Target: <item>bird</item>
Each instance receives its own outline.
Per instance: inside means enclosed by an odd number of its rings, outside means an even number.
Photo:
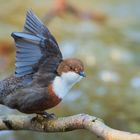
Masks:
[[[11,35],[15,42],[16,51],[15,66],[15,73],[5,79],[0,81],[0,104],[7,106],[12,109],[15,109],[23,113],[30,114],[36,113],[42,115],[47,114],[46,110],[54,107],[60,103],[64,98],[72,87],[84,77],[85,77],[84,66],[83,62],[79,59],[75,58],[69,58],[63,59],[63,57],[57,42],[53,35],[51,34],[49,30],[44,24],[36,15],[32,10],[27,10],[24,27],[22,32],[13,32]]]

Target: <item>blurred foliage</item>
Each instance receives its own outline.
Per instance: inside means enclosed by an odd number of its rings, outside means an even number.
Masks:
[[[86,0],[88,1],[81,0],[73,1],[75,0],[67,1],[81,9],[91,11],[103,9],[101,10],[108,15],[108,21],[103,24],[98,24],[93,21],[87,20],[81,20],[70,14],[64,14],[60,17],[56,17],[47,25],[56,38],[65,57],[78,57],[84,61],[87,77],[74,87],[61,104],[60,104],[49,112],[53,112],[59,116],[66,116],[81,113],[87,113],[102,118],[111,127],[127,131],[138,132],[140,131],[140,79],[140,7],[139,9],[140,1],[138,0],[129,0],[125,1],[117,0]],[[24,23],[26,10],[30,8],[40,17],[43,17],[53,6],[53,0],[23,0],[25,1],[17,0],[0,0],[0,73],[1,79],[8,76],[14,72],[14,59],[15,51],[12,38],[10,36],[11,32],[16,31],[21,31]],[[47,139],[51,140],[55,139],[59,140],[66,139],[68,140],[73,139],[73,140],[82,139],[90,140],[94,138],[94,135],[86,131],[81,130],[73,132],[51,134],[31,132],[10,132],[1,133],[1,139],[6,140],[24,140],[26,135],[26,140],[43,140]],[[0,114],[7,113],[19,113],[6,108],[1,107]]]

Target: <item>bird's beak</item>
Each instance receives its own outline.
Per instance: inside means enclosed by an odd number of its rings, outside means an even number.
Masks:
[[[79,74],[80,76],[85,77],[86,77],[86,73],[85,75],[84,71],[80,71]]]

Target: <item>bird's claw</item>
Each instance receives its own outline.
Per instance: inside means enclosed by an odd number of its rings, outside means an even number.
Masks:
[[[43,113],[38,114],[44,117],[42,118],[51,119],[57,118],[56,117],[54,113],[42,112]]]

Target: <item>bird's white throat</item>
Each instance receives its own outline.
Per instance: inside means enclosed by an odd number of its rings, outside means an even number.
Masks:
[[[83,77],[78,74],[74,72],[66,72],[68,73],[64,73],[60,76],[56,76],[53,83],[53,88],[55,93],[58,97],[62,99],[68,92],[72,87],[72,86],[82,79],[82,78]]]

